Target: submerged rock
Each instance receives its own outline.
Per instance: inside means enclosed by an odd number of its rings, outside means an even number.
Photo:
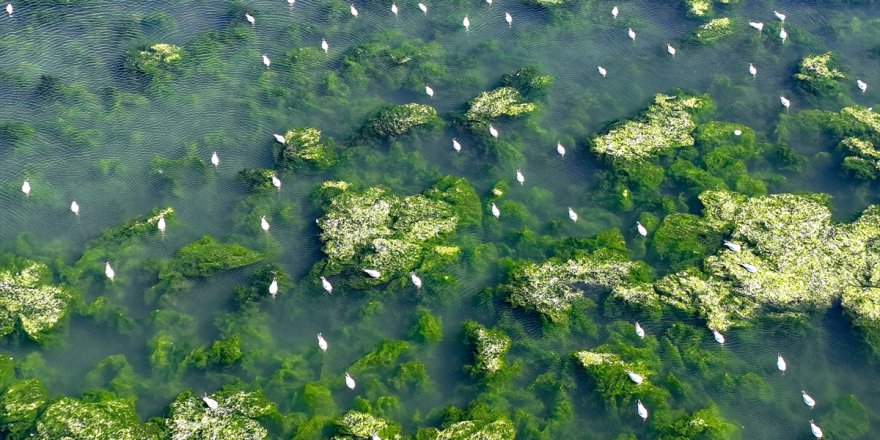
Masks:
[[[161,438],[158,430],[142,423],[135,412],[133,399],[110,399],[93,402],[88,402],[67,397],[63,397],[53,403],[40,415],[33,438],[49,440],[67,439],[114,440],[148,440]]]
[[[490,329],[480,325],[473,321],[469,321],[464,323],[465,334],[474,346],[474,360],[473,371],[491,376],[501,370],[505,365],[505,356],[511,345],[511,339],[502,331],[498,329]]]
[[[255,419],[276,412],[274,404],[266,399],[260,392],[234,392],[222,391],[209,396],[218,404],[216,409],[209,408],[203,400],[188,390],[179,395],[171,405],[167,423],[169,439],[173,440],[196,439],[222,439],[255,440],[268,438],[268,431]]]
[[[671,96],[659,94],[655,96],[655,103],[649,106],[643,114],[633,119],[618,123],[605,133],[592,139],[591,149],[594,153],[607,156],[612,159],[630,160],[647,158],[670,149],[695,145],[691,134],[696,126],[695,116],[715,106],[708,96]]]
[[[278,165],[284,168],[293,169],[308,165],[318,169],[325,169],[334,165],[337,159],[332,144],[321,143],[321,132],[314,128],[297,128],[287,131],[284,136],[285,143],[276,155]]]
[[[57,326],[67,315],[74,296],[66,288],[50,284],[51,276],[49,268],[41,263],[26,260],[10,270],[0,270],[0,338],[12,332],[18,327],[30,338],[38,342],[43,341],[49,331]]]
[[[432,129],[442,126],[443,122],[438,116],[436,110],[431,106],[413,103],[399,105],[393,105],[380,109],[373,118],[368,121],[362,129],[361,136],[366,139],[385,139],[401,135],[411,131],[416,128],[423,128]]]

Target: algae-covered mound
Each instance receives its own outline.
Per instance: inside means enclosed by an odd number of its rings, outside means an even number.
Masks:
[[[374,433],[383,439],[398,439],[403,438],[398,434],[399,428],[395,425],[387,421],[367,413],[353,410],[347,412],[336,420],[336,424],[338,435],[333,437],[334,440],[361,439],[361,438],[368,439]]]
[[[708,96],[689,96],[685,95],[673,96],[658,94],[655,98],[655,103],[649,106],[641,116],[616,124],[604,134],[594,138],[591,143],[591,150],[596,154],[608,156],[613,159],[629,160],[646,158],[663,152],[670,149],[694,145],[694,139],[691,134],[696,126],[695,116],[713,107],[714,104]]]
[[[468,420],[454,423],[442,430],[433,429],[432,431],[420,431],[420,438],[427,440],[512,440],[515,438],[516,430],[512,422],[506,419],[499,419],[490,423]]]
[[[799,81],[802,87],[809,92],[818,94],[827,92],[837,87],[836,80],[845,78],[847,76],[837,68],[831,52],[827,52],[822,54],[804,57],[799,66],[799,71],[793,77]]]
[[[854,223],[842,224],[832,222],[829,209],[818,196],[782,194],[750,198],[726,191],[708,191],[700,195],[706,221],[731,232],[729,240],[741,246],[741,251],[724,250],[705,259],[703,272],[691,269],[667,276],[655,283],[653,289],[643,288],[637,301],[662,301],[684,310],[697,313],[707,319],[711,328],[724,329],[753,318],[762,310],[798,312],[829,307],[833,299],[841,299],[845,309],[858,325],[867,328],[880,325],[880,296],[876,295],[880,254],[877,242],[880,237],[880,206],[868,207]]]
[[[73,296],[66,288],[50,284],[51,276],[49,268],[41,263],[25,260],[14,264],[7,270],[0,269],[0,338],[14,331],[17,326],[30,338],[39,342],[45,338],[48,331],[54,328],[67,315]]]
[[[378,270],[383,280],[408,272],[429,252],[433,252],[430,244],[440,237],[455,230],[459,221],[458,213],[469,216],[466,202],[456,206],[456,200],[469,200],[460,184],[446,185],[444,180],[433,189],[429,189],[423,196],[419,194],[400,198],[382,187],[373,187],[360,192],[350,191],[347,185],[335,185],[342,191],[331,200],[323,217],[318,220],[328,271],[333,272],[348,267],[358,270],[365,268]]]
[[[843,161],[842,165],[844,169],[850,172],[856,177],[863,179],[875,179],[880,176],[880,152],[870,140],[858,138],[851,137],[843,139],[840,144],[841,149],[850,155],[846,156]]]
[[[704,44],[712,44],[735,33],[733,26],[733,21],[728,17],[723,17],[710,20],[696,29],[693,35],[693,39],[698,42]]]
[[[466,124],[471,130],[479,130],[488,127],[489,123],[501,117],[514,117],[532,112],[537,108],[534,103],[526,102],[521,94],[516,88],[504,86],[490,91],[486,91],[469,101],[464,116]]]
[[[145,440],[162,438],[156,429],[142,423],[135,412],[133,399],[106,399],[95,402],[90,402],[64,397],[51,404],[40,416],[37,422],[35,435],[31,438],[47,440],[69,439],[84,440]]]
[[[695,17],[707,17],[713,15],[714,11],[714,4],[721,4],[725,5],[730,4],[737,3],[741,0],[683,0],[686,8],[687,15]]]
[[[880,141],[880,113],[877,113],[868,108],[856,106],[842,108],[840,114],[853,120],[859,123],[861,131],[870,136],[876,141]]]
[[[387,106],[379,110],[371,119],[367,121],[361,132],[361,136],[366,139],[378,138],[383,139],[402,135],[416,128],[433,129],[442,126],[443,122],[438,116],[436,111],[432,106],[414,103]]]
[[[168,419],[166,423],[170,440],[221,439],[252,440],[268,438],[268,431],[255,419],[276,412],[274,404],[266,399],[260,392],[222,391],[209,396],[219,405],[216,409],[209,408],[202,399],[188,391],[179,395],[171,405]]]
[[[614,353],[585,350],[573,353],[574,357],[592,379],[596,389],[608,405],[619,408],[634,402],[635,398],[648,399],[658,401],[662,401],[668,394],[665,390],[655,385],[647,378],[649,371],[639,364],[626,362]],[[632,380],[627,372],[632,372],[643,376],[643,383],[637,384]]]
[[[180,248],[170,266],[185,277],[206,277],[224,271],[246,266],[257,262],[265,258],[262,254],[237,244],[224,244],[220,243],[210,236],[205,236]]]
[[[499,329],[489,329],[472,321],[464,322],[465,334],[474,346],[474,360],[473,371],[484,374],[491,375],[501,370],[505,365],[505,356],[511,345],[511,338]]]
[[[144,50],[136,51],[131,52],[126,58],[125,65],[130,69],[149,76],[155,75],[168,66],[177,63],[182,59],[183,51],[180,47],[170,44],[160,43],[155,44]]]
[[[4,390],[0,396],[0,433],[9,433],[11,438],[23,438],[23,433],[30,430],[48,399],[48,392],[45,387],[38,379],[28,379],[15,382]]]
[[[574,287],[575,283],[607,287],[613,287],[624,284],[640,267],[640,263],[629,261],[614,254],[600,251],[587,256],[581,256],[567,261],[549,260],[542,263],[525,263],[511,273],[508,282],[500,288],[509,293],[509,302],[514,305],[541,313],[552,321],[562,321],[574,300],[582,296],[582,291]]]
[[[330,167],[337,161],[332,144],[321,143],[321,132],[314,128],[293,128],[284,134],[285,143],[276,156],[278,165],[284,168],[293,169],[308,165],[318,169],[325,169]]]

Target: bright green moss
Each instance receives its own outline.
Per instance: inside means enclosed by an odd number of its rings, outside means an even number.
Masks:
[[[668,392],[654,384],[650,378],[653,373],[640,364],[625,362],[617,354],[587,350],[574,353],[574,357],[591,378],[595,389],[602,397],[608,407],[613,408],[622,408],[634,403],[637,398],[647,402],[663,403],[668,397]],[[632,372],[642,375],[645,380],[640,384],[635,384],[626,372]]]
[[[847,153],[853,155],[845,157],[842,164],[844,169],[848,171],[856,177],[863,179],[876,179],[880,174],[880,152],[870,140],[851,137],[849,137],[840,142],[840,148]]]
[[[399,434],[399,427],[390,422],[367,413],[353,410],[347,412],[336,420],[337,433],[342,435],[333,437],[333,439],[343,439],[352,438],[346,436],[353,436],[353,438],[371,438],[371,434],[375,433],[384,439],[397,439],[401,438]]]
[[[705,256],[714,253],[718,248],[718,244],[722,242],[722,232],[706,222],[702,218],[689,214],[680,213],[667,216],[655,232],[651,245],[652,254],[665,263],[673,267],[699,266]]]
[[[676,420],[663,424],[658,427],[660,434],[658,438],[663,440],[694,439],[703,438],[710,439],[729,439],[736,438],[737,429],[735,425],[724,419],[719,410],[714,404],[710,406],[692,413],[684,415]]]
[[[337,407],[332,395],[331,390],[321,384],[309,382],[304,387],[301,396],[303,403],[315,414],[332,416],[337,413]]]
[[[801,61],[799,66],[800,70],[794,76],[801,88],[811,93],[818,95],[826,94],[838,90],[840,87],[836,80],[846,78],[845,74],[839,70],[831,52],[827,52],[819,55],[807,56]]]

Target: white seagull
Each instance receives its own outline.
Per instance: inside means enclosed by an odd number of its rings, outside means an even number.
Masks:
[[[638,414],[643,420],[644,422],[648,417],[648,411],[645,406],[644,406],[640,400],[637,400],[637,410]]]
[[[773,13],[777,19],[781,20],[780,21],[784,22],[786,18],[786,15],[774,10]]]
[[[461,146],[459,142],[454,138],[453,137],[452,144],[454,149],[458,154],[461,150]]]
[[[492,215],[496,217],[496,218],[500,218],[500,211],[499,209],[494,202],[493,202],[491,206],[491,211]]]
[[[106,277],[112,281],[114,281],[115,276],[115,272],[111,266],[109,262],[105,262],[105,273]]]
[[[725,339],[724,335],[723,335],[715,329],[712,329],[713,334],[714,338],[718,343],[722,345],[725,343]]]
[[[377,279],[381,277],[381,273],[377,270],[373,269],[363,269],[364,272],[372,278]]]
[[[70,210],[76,215],[80,214],[79,213],[79,207],[78,203],[74,200],[73,200],[70,206]]]
[[[270,228],[270,225],[266,219],[265,216],[261,216],[260,221],[261,229],[264,231],[268,232]]]
[[[345,382],[347,387],[352,390],[356,388],[356,383],[354,379],[346,372],[345,375]]]
[[[269,69],[271,62],[266,53],[262,54],[262,61],[265,66]]]
[[[741,245],[728,241],[724,241],[724,246],[725,246],[730,250],[734,252],[740,252],[741,250]]]
[[[605,78],[607,74],[607,70],[603,67],[602,66],[598,66],[598,70],[601,75]]]
[[[619,13],[619,9],[616,5],[612,8],[611,12],[612,16],[616,19]]]
[[[857,86],[862,93],[866,93],[867,88],[867,84],[863,81],[861,79],[857,78],[856,85],[857,83]]]
[[[273,279],[270,285],[268,290],[273,299],[275,298],[278,292],[278,285],[276,277],[273,276]]]
[[[333,288],[331,284],[325,277],[321,276],[320,278],[322,285],[323,289],[328,293],[332,293]]]
[[[667,52],[675,58],[676,50],[671,44],[667,44]]]
[[[648,232],[647,230],[641,223],[637,221],[636,223],[637,229],[638,234],[644,237],[648,236]]]
[[[213,151],[210,160],[213,166],[218,167],[220,161],[216,151]]]
[[[780,103],[787,109],[789,109],[791,104],[790,100],[784,97],[785,96],[780,96]]]
[[[322,50],[326,53],[324,54],[328,53],[329,47],[328,42],[327,44],[326,39],[322,39],[321,46]]]
[[[811,409],[816,405],[816,404],[815,400],[804,391],[802,389],[802,398],[805,404]]]
[[[21,187],[22,192],[27,195],[28,197],[31,191],[31,187],[29,183],[28,179],[25,179]]]
[[[326,352],[328,345],[327,341],[323,338],[322,334],[319,332],[317,335],[318,345],[321,350]]]
[[[429,97],[433,97],[434,95],[434,91],[430,86],[426,85],[425,86],[425,92]]]
[[[756,266],[746,263],[740,263],[739,265],[748,272],[751,273],[756,273],[758,272],[758,268]]]
[[[462,23],[466,30],[466,31],[469,30],[470,22],[468,16],[466,15],[463,20]]]
[[[751,20],[748,24],[752,27],[758,30],[760,34],[761,31],[762,32],[764,25],[762,22],[751,22]]]
[[[513,22],[512,15],[508,12],[506,12],[505,15],[505,21],[509,24],[507,25],[512,26],[512,20]]]
[[[8,5],[7,3],[6,9],[5,7],[7,14],[11,17],[13,14],[13,7],[11,3],[9,3]]]
[[[517,183],[518,181],[521,186],[524,184],[524,179],[525,181],[523,174],[522,174],[520,169],[517,169],[516,172],[516,177]]]
[[[576,212],[570,207],[568,207],[568,215],[570,219],[574,222],[576,222],[578,218],[578,216]]]
[[[282,185],[282,183],[278,177],[277,176],[273,174],[271,177],[271,182],[274,187],[280,190]]]
[[[218,409],[219,405],[217,401],[211,398],[206,395],[205,394],[202,398],[203,402],[207,405],[209,409],[214,410]]]
[[[559,155],[563,157],[566,153],[566,150],[564,146],[559,142],[557,142],[556,150]]]
[[[494,126],[490,124],[489,127],[489,129],[490,135],[494,137],[494,138],[498,138],[499,134],[496,128],[494,128]]]
[[[645,332],[644,330],[638,322],[635,322],[635,329],[636,333],[640,338],[644,338],[645,336]]]
[[[643,376],[637,373],[630,371],[626,371],[626,372],[629,377],[636,385],[640,385],[643,381]]]
[[[273,136],[276,142],[283,144],[286,144],[286,138],[282,135],[275,133],[273,133]]]
[[[749,73],[754,77],[756,77],[757,71],[756,67],[751,63],[749,63]]]
[[[411,272],[410,275],[411,280],[414,286],[415,285],[419,290],[422,286],[422,280],[413,272]]]
[[[157,228],[160,232],[164,232],[166,228],[166,223],[163,215],[158,218],[157,224]]]
[[[391,11],[396,17],[398,14],[398,8],[396,4],[397,3],[392,3],[391,7]]]
[[[823,437],[823,433],[821,429],[816,425],[812,419],[810,421],[810,425],[811,431],[814,437],[818,438],[822,438]]]
[[[255,25],[255,19],[252,15],[247,12],[246,11],[245,16],[246,20],[253,26]]]
[[[783,43],[784,43],[788,36],[788,34],[784,28],[781,28],[779,33],[779,37],[780,37]]]
[[[784,359],[781,355],[782,354],[778,354],[777,359],[777,369],[784,373],[787,369],[787,365],[785,360]]]
[[[353,16],[356,17],[358,16],[358,11],[354,5],[352,4],[350,4],[350,11]]]
[[[423,3],[419,2],[418,5],[419,9],[426,15],[428,10],[427,6]]]
[[[635,41],[636,37],[636,32],[631,28],[629,28],[628,31],[628,35],[631,40]]]

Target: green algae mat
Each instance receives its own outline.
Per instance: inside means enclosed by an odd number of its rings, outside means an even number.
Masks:
[[[95,0],[18,0],[0,10],[0,439],[410,439],[414,440],[609,439],[875,438],[880,424],[880,115],[880,12],[874,0],[774,1],[709,0],[629,1],[450,0],[438,1],[236,0],[151,2]]]

